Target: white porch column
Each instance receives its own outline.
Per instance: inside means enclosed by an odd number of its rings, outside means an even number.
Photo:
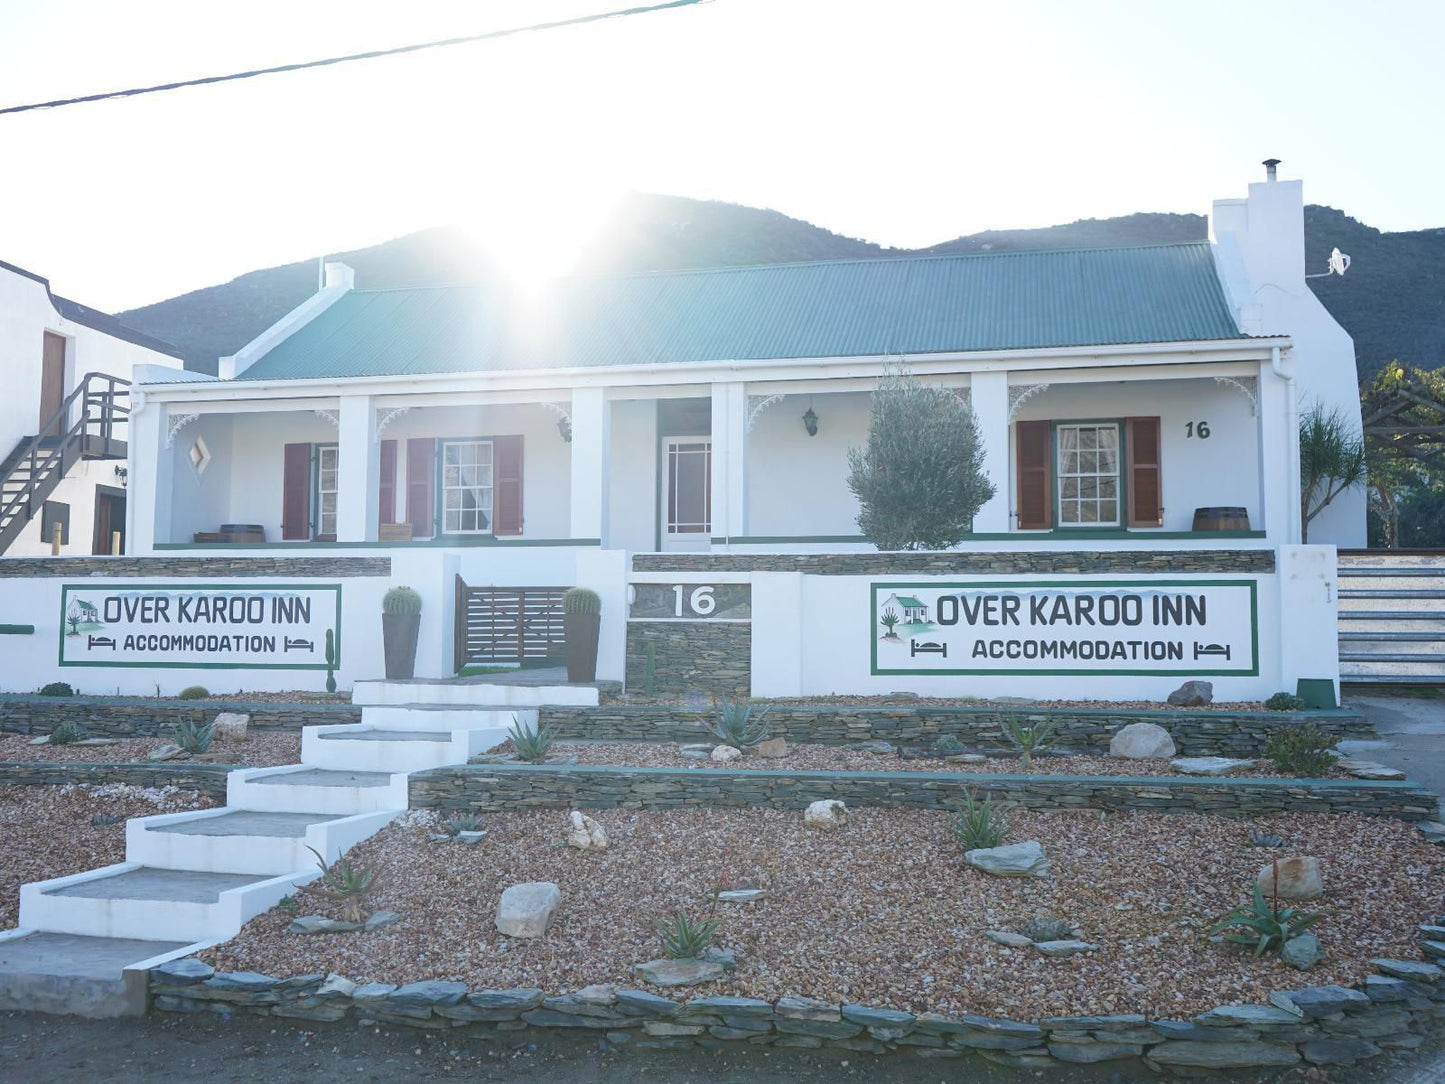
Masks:
[[[602,388],[577,388],[572,391],[572,420],[569,536],[575,539],[599,539],[606,548],[606,516],[610,470],[610,405]]]
[[[983,372],[974,374],[971,379],[971,399],[984,452],[983,470],[996,489],[994,496],[980,508],[974,519],[973,530],[978,533],[1007,533],[1010,529],[1010,511],[1011,507],[1009,437],[1009,398],[1006,372]]]
[[[169,411],[164,403],[151,402],[130,413],[128,423],[127,500],[126,551],[133,556],[153,554],[156,541],[170,541],[174,452],[165,441],[169,420]]]
[[[1260,473],[1259,486],[1262,523],[1257,527],[1264,530],[1269,541],[1276,546],[1298,543],[1299,498],[1297,432],[1290,432],[1293,424],[1290,403],[1291,388],[1288,382],[1275,374],[1267,361],[1259,366],[1257,411],[1256,415]]]
[[[363,542],[377,540],[379,505],[379,447],[376,437],[376,416],[371,396],[343,396],[340,400],[338,432],[337,542]]]
[[[741,383],[726,383],[712,385],[711,424],[711,533],[714,538],[730,539],[746,535],[746,461],[748,402],[745,385]]]

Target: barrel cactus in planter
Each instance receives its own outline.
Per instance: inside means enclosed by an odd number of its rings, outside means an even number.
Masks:
[[[573,587],[565,592],[562,601],[567,677],[569,682],[590,682],[595,680],[599,637],[601,600],[597,593],[587,588]]]
[[[385,675],[388,680],[411,679],[414,675],[422,602],[418,592],[406,585],[389,589],[383,599],[383,636]]]

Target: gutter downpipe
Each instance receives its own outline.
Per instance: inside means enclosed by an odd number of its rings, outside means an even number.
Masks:
[[[1287,487],[1289,510],[1286,519],[1288,544],[1299,544],[1302,532],[1301,485],[1299,461],[1299,411],[1295,378],[1292,364],[1288,371],[1284,366],[1282,349],[1277,345],[1272,345],[1270,363],[1273,374],[1284,381],[1286,386],[1288,431],[1287,436],[1287,452],[1288,456]]]

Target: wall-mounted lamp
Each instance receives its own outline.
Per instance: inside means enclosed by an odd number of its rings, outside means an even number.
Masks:
[[[803,423],[808,434],[811,437],[816,435],[818,431],[818,418],[810,405],[802,418]]]
[[[128,474],[128,468],[117,464],[114,468],[115,475],[123,487],[127,484]]]

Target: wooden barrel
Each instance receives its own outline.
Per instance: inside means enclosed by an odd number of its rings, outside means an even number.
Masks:
[[[1192,530],[1196,532],[1205,531],[1249,531],[1250,527],[1247,509],[1243,507],[1220,506],[1195,508]]]

